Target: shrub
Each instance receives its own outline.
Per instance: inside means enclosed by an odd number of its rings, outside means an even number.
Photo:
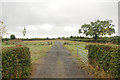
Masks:
[[[16,47],[12,47],[4,48],[2,51],[2,70],[3,68],[2,73],[2,77],[5,78],[10,78],[8,79],[13,78],[27,78],[27,77],[30,73],[30,68],[31,64],[30,55],[29,48],[25,47],[17,46]]]
[[[69,42],[64,42],[64,45],[70,45]]]
[[[111,46],[99,45],[89,45],[85,47],[88,49],[88,54],[89,62],[94,68],[94,65],[95,67],[94,62],[97,62],[99,67],[103,68],[105,72],[108,72],[116,77],[120,77],[120,46],[115,47]]]
[[[82,42],[93,42],[93,39],[81,39]]]
[[[52,42],[48,42],[48,45],[52,45]]]
[[[111,41],[112,43],[116,44],[120,44],[120,36],[116,36],[112,38]]]

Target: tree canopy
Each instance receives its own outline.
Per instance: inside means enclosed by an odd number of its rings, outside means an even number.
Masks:
[[[112,20],[97,20],[93,22],[92,22],[89,24],[85,24],[81,26],[81,29],[79,29],[79,34],[83,33],[83,35],[84,33],[87,37],[88,35],[93,37],[95,41],[96,40],[101,36],[106,35],[110,35],[114,33],[115,33],[114,25],[112,24]]]
[[[6,26],[3,21],[0,21],[0,38],[1,38],[5,35],[7,31]]]
[[[16,39],[15,35],[11,34],[13,35],[10,35],[10,38],[11,40]]]

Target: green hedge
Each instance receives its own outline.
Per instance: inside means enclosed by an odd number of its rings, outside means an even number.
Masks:
[[[111,41],[112,43],[116,44],[120,44],[120,36],[116,36],[112,38]]]
[[[30,55],[29,48],[25,47],[11,47],[9,48],[4,48],[2,51],[2,78],[10,78],[8,79],[13,78],[27,78],[30,73],[31,64]]]
[[[85,47],[88,49],[88,53],[89,63],[94,67],[95,66],[94,62],[97,62],[99,67],[103,68],[105,72],[106,72],[110,73],[116,77],[120,77],[120,46],[114,46],[116,47],[111,46],[99,45],[89,45]]]
[[[99,43],[106,43],[110,42],[116,44],[120,44],[120,36],[116,36],[112,37],[106,37],[100,38],[96,41]],[[93,38],[88,38],[90,39],[69,39],[67,40],[76,41],[89,42],[95,42]]]
[[[94,40],[92,39],[69,39],[72,41],[77,41],[88,42],[94,42]]]

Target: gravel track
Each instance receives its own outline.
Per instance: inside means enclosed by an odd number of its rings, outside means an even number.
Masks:
[[[80,68],[77,64],[77,62],[72,56],[68,50],[65,49],[67,48],[64,48],[62,44],[58,41],[57,40],[51,49],[43,59],[41,63],[39,64],[37,64],[36,71],[35,69],[34,74],[32,74],[31,78],[90,78],[90,76],[84,72],[84,70]]]

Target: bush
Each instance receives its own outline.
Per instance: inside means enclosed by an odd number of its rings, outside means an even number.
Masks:
[[[94,68],[94,65],[95,67],[94,62],[97,62],[99,67],[103,68],[105,72],[108,72],[117,77],[120,77],[120,46],[115,47],[102,45],[89,45],[85,47],[88,49],[88,54],[89,62]]]
[[[18,46],[14,47],[4,48],[2,51],[2,70],[3,68],[2,73],[2,77],[5,78],[10,78],[8,79],[13,78],[27,78],[30,73],[30,68],[31,64],[30,55],[29,48],[20,46]]]
[[[64,45],[70,45],[69,42],[64,42]]]
[[[48,42],[48,45],[52,45],[52,42]]]
[[[93,42],[93,39],[81,39],[82,42]]]
[[[116,44],[120,44],[120,36],[116,36],[112,38],[111,41],[112,43]]]

